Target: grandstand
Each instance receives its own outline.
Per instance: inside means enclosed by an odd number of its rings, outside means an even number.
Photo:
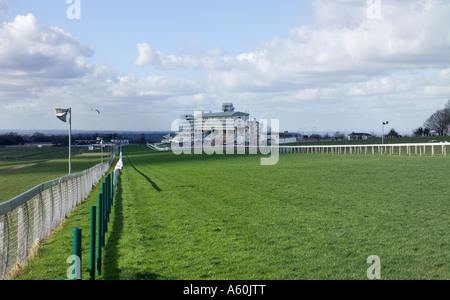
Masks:
[[[222,104],[222,112],[203,111],[199,111],[192,114],[185,114],[181,116],[181,122],[178,133],[181,133],[193,142],[196,143],[210,142],[213,138],[211,137],[213,134],[222,138],[224,144],[245,145],[248,141],[253,132],[257,133],[254,135],[257,136],[259,132],[259,122],[250,119],[250,114],[247,112],[236,111],[234,107],[233,103],[227,102]],[[218,125],[222,128],[217,129]]]

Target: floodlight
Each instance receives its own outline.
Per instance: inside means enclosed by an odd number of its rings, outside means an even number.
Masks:
[[[65,109],[57,108],[55,109],[57,118],[64,122],[67,122],[67,115],[69,114],[70,110],[71,109]]]

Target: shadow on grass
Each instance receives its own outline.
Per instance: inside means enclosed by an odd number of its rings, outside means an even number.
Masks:
[[[144,272],[140,271],[132,274],[129,278],[122,278],[120,269],[118,264],[119,254],[119,244],[123,231],[124,224],[123,207],[123,190],[121,176],[119,176],[114,201],[114,220],[105,249],[104,268],[104,280],[119,280],[123,279],[134,280],[158,280],[160,276],[157,274]]]
[[[159,186],[146,175],[137,169],[127,155],[126,157],[127,157],[129,163],[136,171],[137,172],[147,180],[152,186],[156,191],[160,192],[162,191],[160,187],[159,189]]]
[[[114,202],[114,220],[113,225],[110,231],[110,235],[107,242],[105,249],[104,268],[104,278],[107,280],[118,280],[120,277],[120,270],[118,266],[118,247],[119,243],[123,230],[123,200],[122,196],[123,190],[122,185],[121,176],[118,176],[118,180],[117,185]]]

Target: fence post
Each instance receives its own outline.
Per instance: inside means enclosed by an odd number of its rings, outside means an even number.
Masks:
[[[96,240],[96,206],[91,206],[91,213],[90,234],[90,280],[95,280],[95,270],[96,250],[95,252],[96,243],[95,238]]]
[[[97,250],[97,275],[101,275],[101,266],[102,256],[103,236],[103,202],[103,198],[102,194],[98,194],[98,235],[97,233],[98,240],[97,245],[98,243]]]
[[[27,219],[28,221],[27,214],[27,203],[25,203],[18,208],[18,212],[17,221],[18,225],[17,236],[17,261],[21,264],[27,261],[27,235],[28,231],[27,226],[28,228]]]
[[[109,204],[110,200],[110,196],[109,179],[109,174],[107,174],[105,178],[105,187],[106,191],[105,195],[106,197],[105,201],[107,214],[107,222],[109,222],[109,214],[110,206]]]
[[[111,177],[110,173],[108,173],[107,177],[107,181],[108,199],[108,222],[110,221],[111,205],[112,196],[111,181]]]
[[[7,240],[8,238],[6,218],[7,218],[7,214],[0,216],[0,280],[4,277],[6,270],[6,262],[8,250],[7,246],[8,244]]]
[[[74,229],[74,235],[73,240],[74,246],[73,244],[74,252],[74,256],[78,258],[78,262],[76,259],[75,262],[75,273],[74,280],[81,280],[82,260],[82,229],[78,227]]]
[[[111,183],[111,207],[113,206],[114,194],[114,173],[113,171],[110,175],[111,181],[110,179]]]
[[[105,235],[108,231],[107,222],[108,215],[107,200],[107,193],[106,182],[103,182],[102,185],[103,211],[103,220],[102,218],[103,224],[103,246],[105,246],[105,238],[104,233]]]

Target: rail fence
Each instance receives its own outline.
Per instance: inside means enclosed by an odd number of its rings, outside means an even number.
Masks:
[[[356,154],[373,155],[377,154],[382,155],[410,155],[408,156],[416,155],[420,156],[425,155],[432,155],[430,156],[440,155],[447,156],[447,147],[450,146],[450,143],[446,142],[442,143],[427,143],[405,144],[386,144],[382,145],[378,144],[358,145],[337,145],[293,146],[279,146],[279,153],[302,153],[325,154]]]
[[[34,248],[38,246],[40,241],[46,238],[79,204],[85,200],[93,188],[110,168],[114,157],[110,161],[95,166],[85,171],[67,176],[41,184],[19,196],[18,196],[7,202],[0,204],[0,280],[8,279],[15,268],[22,268],[27,265],[29,257],[33,254]]]
[[[110,216],[114,203],[114,198],[118,180],[119,173],[123,168],[122,152],[121,151],[119,160],[116,166],[114,172],[106,175],[102,185],[101,193],[98,194],[98,206],[91,206],[90,227],[90,247],[89,251],[90,255],[89,260],[89,280],[95,280],[96,275],[102,275],[102,250],[107,246],[105,241],[108,230],[108,225],[110,221]],[[73,257],[71,255],[73,266],[68,269],[66,274],[69,280],[82,280],[82,227],[74,227],[73,250]],[[68,262],[71,261],[69,257]]]
[[[153,150],[160,151],[170,151],[171,149],[171,147],[167,146],[161,147],[161,144],[156,144],[146,143],[147,147]]]
[[[267,145],[269,146],[261,145],[256,146],[248,145],[236,145],[233,147],[242,153],[240,154],[250,153],[255,154],[259,152],[265,154],[273,152],[284,153],[301,153],[324,154],[362,154],[367,155],[371,154],[390,155],[416,155],[420,156],[425,155],[432,155],[430,156],[440,155],[447,156],[447,147],[450,146],[450,142],[442,142],[440,143],[413,143],[391,144],[370,144],[348,145],[298,145],[294,146],[284,145]],[[213,151],[225,151],[225,146],[216,148],[215,146],[206,147],[202,145],[198,148],[192,147],[182,150],[186,152],[200,150],[200,152],[206,149]],[[171,147],[160,147],[156,144],[147,143],[147,146],[151,149],[158,151],[170,151]],[[234,150],[231,154],[235,154]]]

